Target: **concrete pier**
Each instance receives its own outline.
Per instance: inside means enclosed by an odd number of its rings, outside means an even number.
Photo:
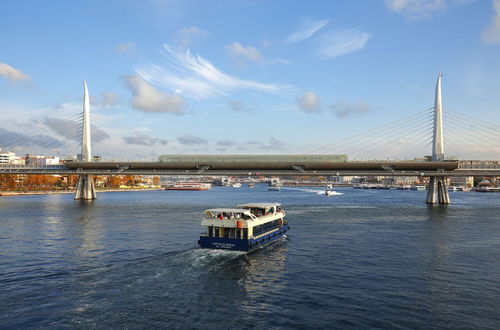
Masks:
[[[75,196],[75,200],[91,200],[96,199],[96,194],[94,182],[93,177],[93,175],[90,175],[86,174],[84,175],[79,175],[78,181],[77,183]]]
[[[446,182],[446,178],[443,176],[435,176],[430,178],[430,179],[427,191],[427,197],[426,202],[430,204],[450,204],[450,200],[447,186]]]

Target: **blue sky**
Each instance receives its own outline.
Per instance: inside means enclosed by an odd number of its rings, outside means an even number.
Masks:
[[[21,1],[0,2],[0,131],[0,137],[16,152],[50,153],[64,156],[78,151],[70,119],[81,111],[82,80],[86,78],[92,98],[92,111],[97,126],[93,153],[116,159],[155,159],[159,154],[174,153],[268,154],[302,153],[433,106],[436,75],[443,71],[443,98],[445,106],[497,124],[500,118],[500,1],[441,0],[333,1],[180,1],[168,0],[132,1]]]

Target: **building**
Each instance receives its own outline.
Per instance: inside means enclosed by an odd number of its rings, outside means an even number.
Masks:
[[[52,156],[49,156],[41,158],[38,161],[38,165],[43,167],[50,166],[59,165],[60,163],[59,157]]]
[[[12,160],[15,156],[15,153],[7,151],[1,151],[1,148],[0,151],[0,164],[10,164]]]
[[[15,155],[15,153],[7,151],[1,151],[1,148],[0,151],[0,164],[22,165],[24,165],[24,159],[21,157]]]

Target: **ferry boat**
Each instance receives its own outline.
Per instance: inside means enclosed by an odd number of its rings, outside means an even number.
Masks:
[[[165,190],[189,190],[194,191],[207,190],[211,189],[211,185],[210,183],[206,183],[186,182],[180,182],[176,183],[170,184],[165,187]]]
[[[285,218],[285,211],[281,208],[279,203],[251,203],[238,205],[236,208],[227,208],[209,209],[204,211],[206,216],[202,221],[201,225],[207,228],[206,232],[202,233],[198,242],[200,248],[232,250],[250,252],[260,247],[275,241],[283,236],[290,228]]]

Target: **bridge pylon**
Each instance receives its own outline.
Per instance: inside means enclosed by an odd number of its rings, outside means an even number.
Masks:
[[[433,140],[432,149],[432,161],[437,162],[444,161],[443,127],[442,122],[443,117],[442,112],[442,104],[441,87],[442,73],[439,73],[437,81],[435,95],[434,118]],[[427,191],[427,198],[426,202],[430,204],[450,204],[450,200],[446,182],[447,178],[443,176],[432,176],[430,179]]]
[[[88,162],[92,161],[91,146],[90,120],[89,99],[87,85],[85,79],[83,82],[84,89],[83,108],[82,142],[81,147],[81,161]],[[88,174],[79,174],[78,182],[76,187],[75,200],[91,200],[96,199],[96,194],[93,176]]]

